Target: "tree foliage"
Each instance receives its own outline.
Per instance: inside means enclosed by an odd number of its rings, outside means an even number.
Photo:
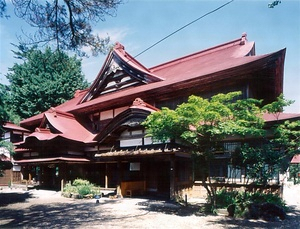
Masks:
[[[6,96],[7,86],[0,84],[0,138],[2,135],[2,125],[5,123],[3,122],[8,120],[8,114],[7,109],[5,105]]]
[[[51,107],[56,106],[72,98],[76,90],[86,88],[88,85],[81,71],[81,62],[75,56],[71,57],[60,51],[53,51],[49,48],[46,48],[44,52],[34,48],[26,49],[19,46],[20,50],[14,54],[19,58],[25,61],[21,64],[14,64],[10,71],[6,76],[10,83],[9,91],[7,92],[10,99],[8,105],[14,113],[18,114],[22,119],[27,118],[47,110]]]
[[[296,154],[300,153],[300,120],[296,120],[298,121],[286,121],[282,124],[278,125],[275,130],[274,138],[273,142],[281,147],[281,149],[285,151],[285,154],[291,157]]]
[[[294,101],[285,99],[282,93],[275,101],[262,107],[262,111],[273,115],[276,120],[272,127],[270,127],[268,134],[256,144],[244,144],[241,150],[244,166],[247,166],[247,177],[252,179],[254,182],[265,185],[279,172],[285,172],[289,166],[289,162],[294,155],[300,153],[300,120],[279,122],[279,118],[285,107],[291,105]]]
[[[292,103],[292,101],[285,100],[281,94],[276,101],[263,107],[261,106],[262,101],[250,98],[246,99],[241,99],[241,92],[232,92],[227,94],[219,94],[214,96],[210,99],[206,99],[196,96],[190,96],[187,102],[180,105],[174,110],[165,108],[148,116],[144,123],[149,136],[158,141],[166,141],[170,139],[180,139],[180,142],[190,149],[193,153],[194,162],[199,170],[202,177],[203,184],[207,191],[211,201],[215,201],[215,190],[211,183],[210,165],[214,157],[216,151],[225,151],[223,142],[230,137],[234,137],[242,142],[242,147],[238,148],[232,154],[231,162],[233,166],[246,169],[246,174],[248,178],[257,183],[266,184],[273,175],[280,169],[286,168],[286,164],[294,154],[299,153],[300,145],[300,121],[282,123],[278,122],[273,128],[267,130],[262,116],[266,112],[272,113],[278,120],[283,107]]]
[[[121,0],[89,0],[85,1],[77,0],[60,0],[45,1],[31,0],[12,0],[12,3],[15,9],[15,15],[28,23],[32,27],[37,29],[36,33],[32,34],[24,34],[27,39],[20,39],[23,43],[32,45],[41,43],[49,45],[49,43],[55,44],[58,50],[70,50],[75,51],[79,54],[85,54],[82,48],[85,47],[90,47],[93,54],[104,53],[107,51],[107,46],[109,42],[109,38],[102,38],[98,35],[93,33],[92,24],[100,21],[104,21],[106,16],[115,16],[118,5],[123,1]],[[6,4],[5,0],[0,0],[0,18],[5,15]]]
[[[269,8],[273,8],[282,2],[280,0],[276,0],[274,1],[273,1],[270,3],[268,5]]]
[[[261,101],[254,99],[240,99],[242,92],[233,92],[226,94],[219,94],[214,96],[210,99],[206,99],[196,96],[190,96],[187,103],[183,103],[174,110],[165,108],[148,116],[144,123],[148,133],[154,140],[165,141],[168,139],[179,139],[188,147],[193,151],[196,162],[202,165],[197,167],[201,170],[201,178],[211,200],[215,201],[215,189],[206,183],[207,177],[210,185],[211,184],[210,167],[209,167],[215,151],[222,150],[222,146],[220,142],[229,136],[239,135],[241,137],[245,137],[249,135],[262,136],[264,132],[263,128],[264,122],[261,116],[261,112],[260,107]]]
[[[262,128],[264,123],[260,113],[260,107],[261,101],[253,99],[238,99],[241,94],[240,92],[233,92],[226,94],[220,94],[213,96],[210,100],[195,96],[190,96],[187,103],[184,103],[178,106],[174,111],[167,108],[162,108],[162,110],[149,115],[144,123],[146,127],[149,135],[153,137],[154,140],[163,141],[174,138],[180,138],[189,146],[199,153],[211,152],[215,150],[215,144],[220,141],[229,136],[236,135],[244,136],[249,135],[261,135],[265,132]]]
[[[1,18],[5,16],[6,6],[6,1],[4,0],[0,0],[0,16]]]
[[[13,149],[12,144],[1,139],[4,131],[2,127],[5,121],[7,121],[9,116],[5,106],[4,100],[6,88],[5,85],[0,84],[0,148],[4,148],[6,149],[11,153],[13,153]],[[5,169],[10,169],[12,165],[11,163],[6,161],[2,161],[0,157],[0,178],[3,174]]]

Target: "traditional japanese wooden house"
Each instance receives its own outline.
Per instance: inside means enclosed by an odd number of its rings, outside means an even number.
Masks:
[[[14,183],[20,183],[22,179],[21,167],[15,163],[9,151],[4,147],[0,147],[0,159],[4,164],[4,173],[2,177],[0,175],[0,186],[4,186],[13,184]],[[24,141],[26,137],[30,134],[30,131],[15,124],[10,122],[5,122],[2,126],[3,131],[3,135],[1,137],[0,135],[0,140],[15,143],[22,141]]]
[[[170,142],[165,144],[152,142],[151,138],[147,137],[141,122],[151,113],[162,107],[174,108],[179,104],[185,101],[192,94],[207,97],[221,92],[242,91],[244,99],[250,97],[261,99],[266,103],[274,101],[283,90],[283,77],[285,53],[285,49],[268,54],[260,55],[255,55],[255,43],[247,40],[246,33],[241,38],[149,68],[145,67],[129,54],[121,44],[117,43],[108,55],[96,78],[90,87],[81,91],[76,91],[74,98],[60,105],[45,112],[21,121],[21,125],[34,132],[24,141],[18,144],[17,152],[13,159],[22,166],[25,176],[29,174],[34,177],[43,185],[51,187],[59,187],[61,180],[71,181],[77,177],[87,179],[106,188],[113,188],[120,187],[123,195],[144,194],[148,193],[170,197],[193,184],[194,180],[190,153],[181,148],[176,142]]]

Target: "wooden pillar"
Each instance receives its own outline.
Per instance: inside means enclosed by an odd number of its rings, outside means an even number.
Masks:
[[[13,168],[13,166],[10,170],[10,180],[9,184],[10,182],[10,187],[14,186],[13,185],[14,179],[12,178],[14,178],[13,174],[14,176]]]
[[[171,155],[170,158],[170,199],[175,199],[175,187],[176,183],[175,178],[175,159],[173,155]]]
[[[62,193],[65,185],[64,179],[61,179],[61,191]]]
[[[68,165],[67,163],[63,163],[59,165],[59,175],[60,179],[64,180],[64,182],[65,184],[68,179],[67,174],[68,176]]]
[[[121,163],[119,160],[117,163],[118,176],[117,174],[117,195],[121,197],[122,196],[121,189],[122,173],[122,168]]]
[[[60,185],[61,192],[63,192],[63,190],[66,184],[67,180],[67,174],[68,170],[67,167],[67,163],[61,163],[63,164],[59,164],[59,178],[61,182]]]
[[[108,188],[108,172],[109,168],[108,170],[108,165],[106,162],[105,167],[105,188]]]

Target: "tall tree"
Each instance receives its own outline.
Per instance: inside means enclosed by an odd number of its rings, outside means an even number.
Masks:
[[[2,84],[0,84],[0,138],[2,134],[2,126],[4,122],[8,120],[8,114],[7,109],[5,105],[6,96],[7,86]]]
[[[144,123],[148,133],[154,140],[161,141],[167,141],[171,139],[179,139],[181,143],[190,149],[193,153],[194,162],[200,171],[202,182],[208,193],[209,199],[214,207],[216,204],[216,191],[211,182],[212,175],[210,168],[211,163],[214,158],[215,152],[224,150],[224,140],[231,136],[237,137],[243,142],[249,142],[233,153],[232,165],[247,168],[247,176],[253,180],[265,184],[274,172],[274,168],[278,168],[287,161],[290,157],[299,152],[300,142],[300,121],[289,123],[279,124],[266,131],[264,121],[262,118],[263,113],[267,111],[278,117],[278,112],[283,110],[283,106],[289,105],[292,102],[284,100],[281,95],[276,102],[261,108],[261,101],[254,99],[240,99],[241,92],[233,92],[226,94],[219,94],[214,96],[210,99],[205,99],[195,96],[190,96],[187,103],[180,104],[175,110],[165,108],[148,116]]]
[[[210,100],[195,96],[190,96],[187,103],[180,104],[175,110],[165,108],[148,116],[144,123],[148,133],[154,140],[163,141],[170,139],[180,139],[185,145],[191,149],[196,159],[202,165],[199,166],[202,182],[207,191],[211,201],[215,205],[215,190],[211,182],[210,165],[211,161],[214,157],[214,152],[223,146],[219,143],[229,136],[237,135],[242,136],[253,135],[261,137],[264,133],[263,127],[264,123],[260,111],[260,101],[253,99],[239,99],[241,92],[232,92],[227,94],[220,94],[213,96]]]
[[[262,111],[274,116],[275,120],[273,126],[269,127],[268,135],[256,141],[255,144],[244,144],[239,153],[242,154],[243,165],[247,167],[247,177],[254,182],[265,185],[277,174],[280,172],[284,174],[289,166],[290,159],[296,154],[300,153],[300,121],[289,121],[281,122],[279,119],[285,107],[291,105],[294,101],[285,99],[282,93],[275,101],[262,107]]]
[[[14,53],[21,59],[25,61],[21,64],[14,64],[10,71],[6,76],[10,83],[10,90],[8,91],[10,99],[8,104],[11,108],[13,112],[19,115],[23,119],[45,111],[51,107],[56,106],[72,98],[76,90],[86,88],[88,85],[81,71],[81,62],[75,57],[69,57],[66,53],[59,51],[53,51],[49,48],[46,48],[44,52],[34,48],[28,49],[19,46],[19,51]]]
[[[78,0],[55,0],[49,1],[27,0],[12,0],[12,4],[14,5],[16,16],[26,21],[31,26],[37,29],[36,34],[24,34],[27,39],[21,39],[21,43],[30,44],[38,44],[40,43],[50,45],[49,43],[54,43],[58,50],[70,50],[75,51],[79,54],[85,54],[82,48],[85,47],[89,47],[94,55],[106,52],[108,47],[109,39],[108,37],[102,38],[98,35],[93,33],[92,24],[100,21],[104,21],[106,16],[115,16],[118,5],[121,4],[122,0],[88,0],[84,1]],[[5,0],[0,0],[0,17],[5,16],[6,2]]]
[[[4,131],[2,127],[5,122],[6,121],[7,121],[9,116],[5,104],[5,95],[6,89],[7,89],[5,85],[0,84],[0,148],[5,148],[5,150],[7,150],[11,153],[13,153],[13,149],[12,144],[3,140],[2,137]],[[3,175],[4,171],[4,170],[9,169],[12,167],[12,163],[8,161],[2,161],[0,156],[0,177]]]

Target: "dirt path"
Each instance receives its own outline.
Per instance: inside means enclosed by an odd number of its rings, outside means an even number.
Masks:
[[[98,205],[95,199],[86,200],[77,200],[61,197],[59,192],[39,190],[32,190],[28,192],[18,190],[4,191],[0,191],[0,228],[174,228],[258,228],[299,228],[300,216],[300,208],[297,207],[294,211],[288,214],[288,218],[284,221],[268,222],[261,220],[247,220],[235,219],[223,216],[202,215],[197,212],[198,208],[185,207],[168,202],[155,200],[132,198],[115,199],[101,198]]]

